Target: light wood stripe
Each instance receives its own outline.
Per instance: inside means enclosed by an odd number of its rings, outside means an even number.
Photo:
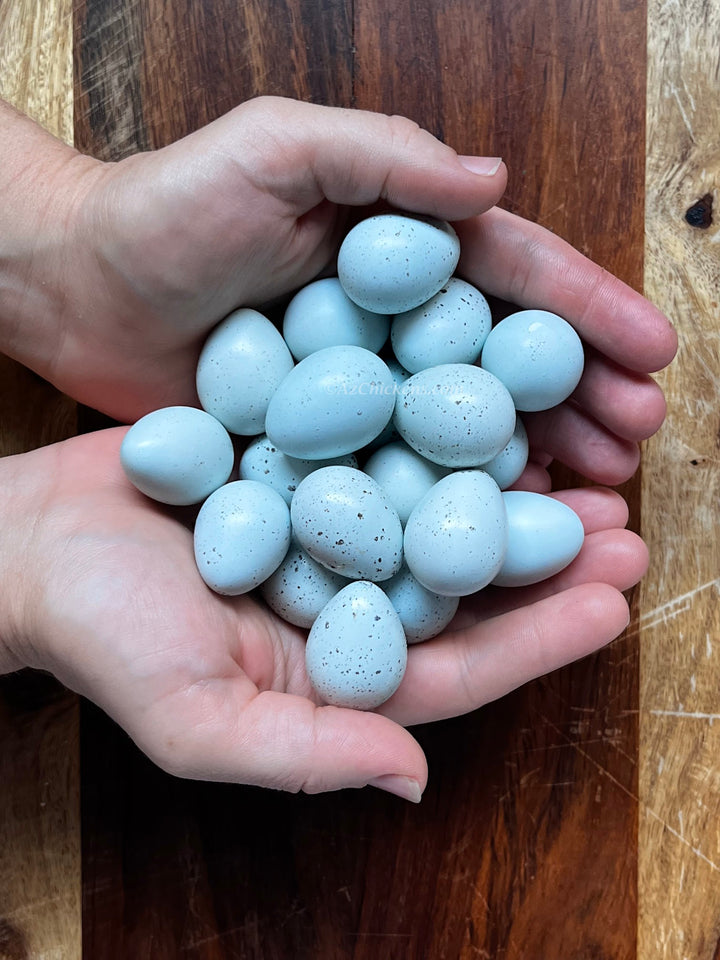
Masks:
[[[639,791],[639,960],[711,960],[719,956],[720,920],[720,721],[720,667],[720,308],[720,230],[718,226],[720,167],[720,5],[717,0],[648,0],[647,167],[645,291],[677,324],[681,346],[677,360],[661,379],[668,395],[668,419],[660,434],[646,445],[643,470],[642,527],[651,550],[651,567],[642,587]],[[713,225],[706,229],[689,226],[683,218],[688,207],[708,193],[713,197],[716,211]]]
[[[81,953],[81,875],[79,793],[78,698],[39,678],[6,677],[0,692],[0,822],[3,826],[0,853],[0,954],[12,960],[79,960]],[[67,142],[72,142],[72,0],[0,0],[0,95]],[[15,453],[68,435],[75,430],[75,405],[16,364],[0,356],[0,455]]]

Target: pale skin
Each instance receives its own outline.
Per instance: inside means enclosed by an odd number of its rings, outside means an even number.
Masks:
[[[129,423],[157,405],[195,402],[193,368],[205,334],[235,305],[262,305],[304,284],[330,265],[346,222],[377,201],[455,221],[464,248],[459,272],[483,290],[519,304],[551,309],[567,317],[586,342],[589,363],[571,402],[528,419],[534,459],[520,484],[548,491],[547,462],[557,457],[599,484],[614,485],[632,475],[638,463],[638,443],[660,427],[665,409],[661,391],[648,375],[671,361],[677,342],[668,321],[647,301],[545,230],[494,207],[507,183],[505,166],[458,155],[407,120],[266,98],[243,105],[197,133],[163,150],[108,165],[80,156],[4,106],[0,110],[0,142],[8,145],[0,194],[5,222],[0,247],[0,347],[78,399]],[[375,713],[324,706],[312,692],[304,671],[304,634],[275,617],[255,596],[227,599],[209,592],[194,568],[191,531],[181,519],[135,492],[122,474],[117,453],[124,429],[117,427],[0,461],[0,483],[7,493],[0,558],[0,672],[27,665],[47,670],[103,707],[159,765],[177,775],[315,792],[371,784],[418,801],[428,777],[425,757],[406,726],[468,712],[613,640],[629,622],[625,592],[646,570],[647,552],[640,538],[625,529],[627,508],[621,497],[603,486],[557,494],[579,512],[587,534],[580,556],[562,574],[536,587],[483,593],[465,601],[445,635],[411,648],[407,673],[398,692]]]

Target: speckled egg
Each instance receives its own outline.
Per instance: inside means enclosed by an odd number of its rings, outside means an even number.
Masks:
[[[293,367],[293,359],[279,331],[266,317],[252,309],[243,308],[233,312],[212,330],[202,349],[197,366],[196,385],[199,398],[204,409],[216,417],[232,433],[249,436],[263,433],[268,402],[278,386]]]
[[[397,397],[394,419],[395,426],[403,439],[415,450],[427,459],[444,466],[458,468],[478,466],[495,457],[506,445],[513,433],[515,425],[515,410],[511,396],[499,380],[486,371],[470,364],[444,364],[421,371],[404,382]]]
[[[501,452],[491,460],[482,465],[482,469],[490,475],[502,490],[507,489],[520,478],[527,464],[529,452],[528,436],[523,423],[519,416],[516,416],[516,425],[512,436]]]
[[[260,586],[260,592],[270,608],[287,622],[309,630],[326,603],[348,583],[347,579],[319,564],[294,539],[282,563]]]
[[[350,230],[340,248],[338,256],[338,277],[347,295],[360,306],[377,313],[394,314],[413,309],[431,298],[447,283],[459,260],[460,244],[454,229],[443,221],[406,214],[385,213],[365,219]]]
[[[408,644],[424,641],[441,633],[454,617],[459,604],[459,597],[440,595],[426,589],[413,575],[405,565],[396,575],[382,584],[382,589],[400,618]]]
[[[458,471],[442,479],[431,489],[414,509],[405,528],[404,547],[406,564],[412,573],[427,589],[444,596],[464,596],[475,592],[490,583],[500,570],[507,550],[507,518],[502,495],[495,481],[482,470]]]
[[[228,480],[233,464],[234,455],[231,439],[224,427],[211,415],[199,409],[183,406],[172,406],[153,411],[140,419],[126,433],[121,446],[120,457],[123,468],[130,481],[144,494],[160,502],[171,505],[187,505],[199,503]]]
[[[306,460],[294,458],[283,453],[264,434],[249,443],[242,455],[239,465],[239,479],[255,480],[267,484],[277,491],[289,505],[299,483],[310,473],[324,466],[337,464],[357,468],[357,458],[352,454],[328,460]]]
[[[448,469],[425,459],[401,440],[382,447],[374,452],[367,460],[363,470],[382,487],[400,517],[401,523],[405,524],[414,507],[437,481],[448,474]]]
[[[577,556],[584,542],[584,530],[581,520],[569,506],[549,496],[527,491],[508,491],[502,494],[506,509],[508,526],[508,545],[505,559],[493,582],[500,586],[525,586],[549,578],[562,570]]]
[[[508,316],[496,325],[486,339],[481,358],[481,366],[500,379],[512,395],[516,408],[520,411],[536,411],[548,409],[560,403],[570,395],[577,385],[583,372],[584,354],[582,343],[572,326],[556,314],[541,310],[524,310]]]
[[[367,710],[375,708],[392,696],[401,683],[407,665],[407,647],[400,618],[381,589],[373,583],[359,581],[347,585],[331,599],[320,613],[309,633],[306,650],[306,667],[309,679],[317,693],[329,704]]]
[[[298,541],[313,558],[335,572],[352,579],[382,581],[390,578],[399,570],[402,562],[402,526],[397,513],[379,484],[361,471],[342,466],[329,466],[313,472],[300,483],[291,503],[291,512],[293,532]]]
[[[386,364],[372,352],[358,346],[337,346],[323,349],[311,354],[295,366],[278,387],[269,404],[265,424],[265,432],[273,444],[286,454],[301,459],[324,459],[338,457],[357,450],[375,438],[389,422],[395,405],[395,388],[392,375]]]
[[[297,292],[286,308],[283,323],[283,337],[296,360],[301,360],[312,353],[329,346],[356,345],[374,352],[378,352],[388,338],[390,321],[387,316],[362,309],[346,295],[337,276],[314,281]]]
[[[474,286],[458,278],[451,277],[441,290],[428,301],[412,310],[396,315],[392,323],[391,338],[393,350],[399,362],[412,374],[432,366],[450,363],[474,363],[480,355],[483,345],[492,325],[490,309],[486,299]]]
[[[253,481],[239,480],[220,487],[203,503],[196,520],[194,535],[194,548],[197,567],[204,581],[216,592],[225,595],[243,594],[256,587],[271,575],[286,555],[290,542],[291,530],[289,509],[282,497],[267,485]]]

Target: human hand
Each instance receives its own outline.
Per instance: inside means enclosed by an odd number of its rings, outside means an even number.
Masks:
[[[505,590],[489,588],[462,601],[458,616],[441,637],[410,647],[406,675],[397,693],[374,714],[318,704],[304,670],[305,634],[272,614],[254,595],[226,599],[209,591],[195,570],[190,529],[179,517],[142,496],[126,479],[118,461],[122,427],[72,439],[0,462],[0,482],[5,492],[0,581],[12,586],[0,598],[0,671],[23,665],[45,669],[104,708],[158,765],[178,776],[247,783],[311,793],[370,784],[417,801],[428,778],[424,754],[405,726],[465,713],[534,678],[593,651],[619,634],[628,623],[628,608],[622,593],[643,575],[648,558],[642,540],[624,529],[628,510],[619,495],[601,488],[558,494],[580,514],[587,536],[578,558],[558,576],[532,587]]]
[[[670,362],[677,342],[667,320],[652,305],[545,229],[492,206],[503,193],[506,177],[503,165],[493,176],[475,176],[459,163],[455,152],[406,119],[323,107],[276,98],[262,98],[247,102],[189,137],[163,149],[108,165],[84,158],[60,166],[64,201],[53,216],[67,222],[57,274],[63,278],[64,290],[54,305],[63,318],[61,336],[24,336],[18,326],[13,354],[78,399],[128,422],[153,408],[174,403],[195,403],[194,370],[201,344],[209,329],[237,305],[259,306],[308,282],[332,260],[348,217],[380,199],[395,206],[456,221],[464,250],[459,272],[483,290],[524,306],[544,307],[565,316],[584,337],[588,350],[587,370],[571,401],[550,412],[527,417],[534,458],[542,464],[556,456],[597,482],[615,484],[629,478],[638,463],[637,442],[655,432],[665,415],[662,393],[646,374]]]

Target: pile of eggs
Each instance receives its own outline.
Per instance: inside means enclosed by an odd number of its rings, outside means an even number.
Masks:
[[[209,334],[198,361],[196,386],[202,408],[168,407],[149,413],[129,429],[121,447],[121,460],[127,476],[143,494],[169,505],[201,504],[194,527],[195,558],[201,578],[218,594],[233,596],[258,588],[270,608],[290,623],[309,630],[305,663],[314,688],[327,703],[370,710],[385,701],[400,686],[407,660],[407,645],[438,635],[454,618],[460,598],[492,585],[522,586],[553,576],[576,556],[583,542],[583,526],[574,511],[552,497],[508,488],[520,478],[528,458],[528,438],[518,412],[548,409],[570,396],[583,372],[583,345],[572,327],[555,313],[524,309],[492,325],[488,303],[477,289],[454,275],[461,247],[450,224],[427,218],[389,213],[364,219],[347,234],[338,255],[338,276],[314,281],[296,293],[285,311],[282,332],[261,313],[244,307],[231,313]],[[235,447],[232,436],[250,438],[239,461],[239,479],[234,479]],[[382,359],[378,354],[389,338],[394,356]]]

